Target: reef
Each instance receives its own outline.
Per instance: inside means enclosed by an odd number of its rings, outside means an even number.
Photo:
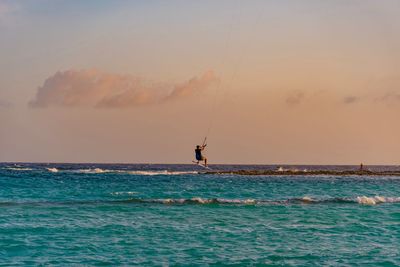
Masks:
[[[209,171],[204,173],[209,174],[218,174],[223,175],[221,174],[242,175],[254,175],[252,176],[261,175],[269,175],[274,176],[283,175],[287,176],[288,175],[297,176],[318,175],[341,176],[348,176],[352,175],[363,176],[363,175],[368,176],[400,176],[400,171],[381,171],[359,170],[353,170],[355,171],[348,170],[344,171],[326,170],[266,170],[236,170],[232,171],[226,170],[217,170],[215,171]]]

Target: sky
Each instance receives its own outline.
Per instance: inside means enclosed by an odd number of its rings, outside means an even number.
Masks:
[[[194,1],[180,0],[116,1],[40,0],[0,0],[0,162],[90,162],[113,163],[192,163],[195,148],[207,135],[208,145],[205,153],[210,163],[269,164],[400,164],[400,3],[396,0],[299,0],[212,0]]]

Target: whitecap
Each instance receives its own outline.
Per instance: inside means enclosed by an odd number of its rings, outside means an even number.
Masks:
[[[191,201],[196,202],[202,204],[204,204],[210,202],[210,200],[201,198],[199,197],[195,197],[191,199]]]
[[[212,204],[235,205],[257,205],[262,204],[281,205],[306,203],[313,204],[327,204],[331,203],[344,204],[357,203],[365,205],[374,205],[382,203],[395,203],[400,202],[400,197],[390,197],[376,196],[374,197],[360,196],[355,199],[347,198],[339,198],[316,199],[306,196],[302,198],[292,198],[285,200],[250,199],[242,199],[210,198],[195,197],[189,198],[181,198],[173,199],[175,198],[155,199],[132,199],[129,201],[144,203],[152,203],[167,204],[171,205],[176,204],[196,204],[205,205]],[[116,195],[124,193],[125,192],[115,192]]]
[[[198,174],[198,172],[196,171],[175,171],[163,170],[161,171],[126,171],[126,173],[134,175],[143,175],[147,176],[162,175],[177,175],[194,174]],[[122,172],[124,171],[120,171],[118,172]]]
[[[50,172],[57,173],[59,170],[56,168],[45,168]]]
[[[305,202],[313,202],[314,201],[311,197],[305,196],[301,199],[301,200]]]
[[[74,170],[71,172],[90,174],[114,173],[122,174],[139,175],[147,176],[162,175],[179,175],[198,174],[198,171],[171,171],[167,170],[153,171],[130,170],[115,170],[96,168],[91,168],[89,169],[84,169]]]
[[[359,197],[361,196],[357,197],[357,201],[359,204],[368,205],[374,205],[387,202],[387,199],[385,197],[379,196],[371,197],[363,196]]]
[[[94,168],[92,169],[81,169],[74,171],[74,172],[90,174],[96,174],[103,173],[112,172],[112,170],[106,170],[99,168]]]
[[[172,199],[165,199],[161,201],[163,202],[162,203],[166,204],[170,204],[176,202]]]
[[[256,204],[256,201],[253,199],[247,199],[242,202],[245,204]]]
[[[34,169],[30,168],[16,167],[15,167],[7,167],[3,169],[18,171],[30,171]]]

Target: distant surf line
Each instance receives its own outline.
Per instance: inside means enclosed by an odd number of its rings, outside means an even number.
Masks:
[[[93,174],[116,173],[125,174],[150,176],[161,175],[182,175],[199,174],[199,171],[182,171],[160,170],[122,170],[104,169],[98,168],[76,169],[59,169],[55,167],[44,168],[22,168],[6,167],[5,170],[18,171],[46,171],[52,173],[58,173],[60,172],[65,173],[88,174]]]
[[[377,171],[365,170],[317,170],[319,169],[311,170],[305,169],[301,170],[297,169],[287,169],[279,168],[275,170],[267,169],[227,170],[204,170],[180,170],[182,171],[168,169],[160,170],[146,170],[112,169],[103,169],[98,167],[78,169],[68,169],[53,167],[29,168],[31,167],[4,167],[1,169],[12,171],[45,171],[56,174],[60,172],[65,173],[88,174],[107,174],[105,173],[121,174],[150,176],[165,175],[196,175],[200,174],[205,175],[220,175],[222,176],[227,175],[250,176],[330,176],[334,177],[353,176],[362,176],[366,177],[381,176],[400,177],[400,171],[396,170],[381,170]]]
[[[26,201],[14,202],[10,201],[0,202],[0,207],[15,206],[68,206],[91,205],[113,205],[136,204],[149,204],[172,205],[221,205],[244,206],[250,205],[255,206],[282,205],[306,205],[329,204],[348,204],[375,205],[389,203],[400,203],[400,197],[369,196],[358,196],[354,198],[337,197],[333,198],[319,199],[306,196],[305,197],[284,199],[284,200],[242,199],[210,198],[203,198],[199,197],[187,198],[136,198],[108,200],[76,200],[54,201]],[[123,192],[110,193],[116,195],[123,195]],[[137,192],[125,192],[129,195],[135,194]]]

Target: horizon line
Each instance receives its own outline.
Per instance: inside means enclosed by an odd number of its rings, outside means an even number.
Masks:
[[[365,167],[366,166],[400,166],[400,164],[370,164],[362,163],[356,164],[314,164],[288,163],[256,163],[252,164],[248,163],[211,163],[207,165],[212,165],[216,166],[221,165],[228,165],[251,166],[283,166],[287,165],[292,166],[358,166],[361,164]],[[116,162],[36,162],[14,161],[1,161],[0,164],[72,164],[70,165],[77,164],[89,164],[110,165],[114,164],[125,165],[197,165],[192,163],[151,163],[147,162],[141,163]]]

